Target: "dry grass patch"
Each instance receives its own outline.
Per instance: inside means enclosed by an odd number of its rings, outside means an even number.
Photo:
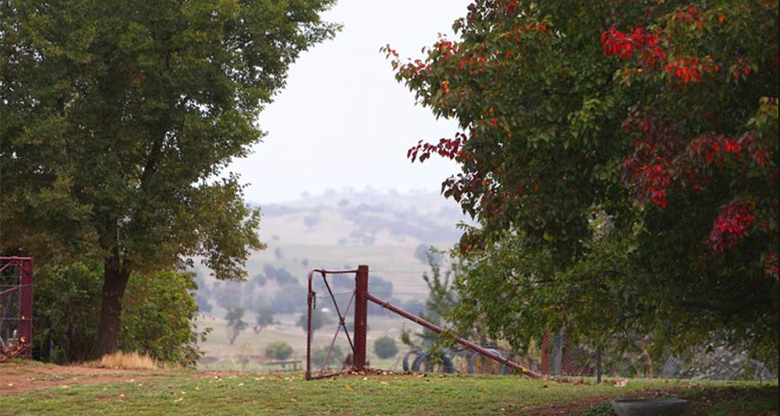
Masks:
[[[83,366],[91,368],[125,369],[138,370],[156,370],[162,367],[156,360],[148,355],[135,352],[125,353],[118,351],[115,353],[103,356],[101,359],[89,362],[83,364]]]

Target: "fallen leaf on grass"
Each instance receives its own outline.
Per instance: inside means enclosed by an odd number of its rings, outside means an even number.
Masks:
[[[618,380],[615,382],[615,386],[618,387],[625,387],[628,383],[628,379],[621,379],[623,380]]]
[[[351,387],[347,385],[344,385],[344,389],[348,391],[352,391],[355,390]]]

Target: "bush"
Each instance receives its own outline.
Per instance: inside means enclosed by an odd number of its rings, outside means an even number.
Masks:
[[[258,313],[256,318],[257,326],[263,328],[267,326],[272,325],[274,321],[274,311],[268,307],[260,309]]]
[[[293,352],[293,348],[288,344],[282,341],[270,341],[266,346],[264,352],[266,357],[271,359],[278,360],[285,360],[291,356]]]
[[[199,341],[205,341],[205,335],[211,330],[207,328],[202,335],[197,334],[195,324],[198,312],[198,306],[194,294],[197,288],[192,275],[169,270],[156,272],[153,277],[132,275],[123,302],[121,349],[126,352],[136,351],[143,354],[147,354],[159,362],[176,364],[194,368],[202,354],[195,345]]]
[[[379,358],[384,359],[390,358],[394,356],[398,353],[398,348],[394,339],[388,336],[383,336],[376,339],[374,343],[374,349],[376,353]]]
[[[331,318],[324,312],[320,308],[316,308],[312,310],[311,321],[311,331],[313,332],[327,325],[331,322]],[[304,313],[300,317],[297,325],[302,328],[306,332],[308,329],[308,315]]]
[[[307,303],[306,304],[307,289],[301,285],[296,283],[291,283],[281,290],[277,291],[271,305],[273,310],[278,313],[290,313],[305,312]]]
[[[99,321],[103,278],[102,265],[96,264],[74,263],[66,266],[52,266],[43,268],[36,276],[34,306],[34,345],[37,359],[59,363],[79,362],[97,358],[97,329]],[[193,327],[199,306],[191,293],[197,288],[192,276],[172,271],[159,271],[151,278],[135,274],[131,276],[123,301],[121,320],[122,335],[120,339],[121,351],[145,353],[157,361],[193,367],[201,355],[193,344],[200,338]],[[206,330],[200,337],[201,341],[205,339]]]
[[[343,352],[339,346],[334,346],[329,357],[327,367],[333,367],[340,368],[342,367],[345,356]],[[325,346],[318,349],[313,350],[311,354],[311,362],[314,367],[321,368],[326,358],[329,347]]]
[[[46,267],[36,274],[35,278],[33,339],[35,356],[40,360],[63,364],[74,362],[80,362],[96,358],[97,334],[101,301],[102,273],[99,267],[78,263],[68,266],[60,266]]]

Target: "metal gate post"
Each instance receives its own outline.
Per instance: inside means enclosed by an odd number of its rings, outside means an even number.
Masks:
[[[305,378],[310,381],[311,378],[311,366],[312,334],[311,330],[312,312],[315,300],[314,295],[312,282],[315,269],[312,269],[308,276],[307,312],[307,326],[306,331],[307,335],[306,356],[306,369]]]
[[[354,343],[353,370],[358,371],[364,370],[366,365],[367,324],[368,279],[369,269],[367,265],[359,265],[356,277],[356,296],[354,328]]]
[[[32,331],[33,309],[33,258],[25,258],[20,261],[21,274],[20,279],[20,325],[19,323],[20,339],[24,349],[21,354],[30,360],[32,357]]]

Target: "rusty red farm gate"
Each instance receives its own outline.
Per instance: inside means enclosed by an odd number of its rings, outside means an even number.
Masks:
[[[369,303],[376,305],[401,320],[430,332],[440,334],[443,330],[438,326],[414,314],[408,312],[376,296],[369,291],[369,266],[360,266],[353,270],[335,270],[315,269],[310,272],[308,280],[308,297],[306,379],[315,379],[328,377],[351,371],[363,371],[369,367],[368,356],[368,341],[376,337],[369,336]],[[462,353],[473,357],[480,356],[530,377],[540,377],[540,374],[507,358],[498,351],[460,337],[453,337],[454,341],[463,347]],[[427,371],[435,365],[447,367],[449,371],[454,369],[448,358],[444,357],[444,364],[439,360],[437,365],[422,349],[402,355],[404,371]],[[334,289],[331,278],[345,275],[354,277],[354,289],[340,292]],[[321,324],[319,316],[326,311],[336,315],[337,325],[328,327]],[[385,368],[383,364],[374,362],[373,369]],[[316,341],[321,348],[312,348]],[[342,351],[346,351],[346,358],[341,358]],[[333,360],[333,356],[339,356],[338,360]]]

